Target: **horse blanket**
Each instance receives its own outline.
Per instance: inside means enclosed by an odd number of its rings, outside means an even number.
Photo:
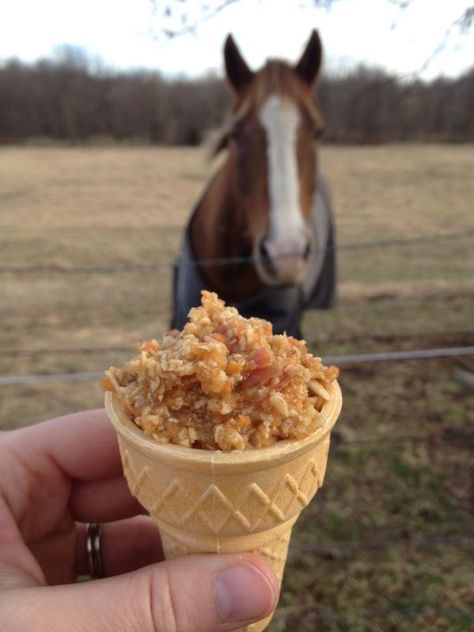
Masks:
[[[274,333],[285,333],[301,339],[300,322],[303,310],[309,308],[325,309],[334,305],[336,284],[335,236],[332,208],[330,202],[328,188],[322,176],[318,173],[318,185],[310,219],[310,228],[313,232],[315,247],[306,276],[299,286],[265,287],[257,293],[243,300],[235,302],[226,301],[227,304],[235,306],[244,317],[256,316],[272,322]],[[193,210],[183,236],[180,256],[174,266],[173,291],[173,313],[171,327],[180,329],[185,325],[189,309],[200,304],[201,289],[213,291],[202,277],[192,250],[190,228],[194,214]]]

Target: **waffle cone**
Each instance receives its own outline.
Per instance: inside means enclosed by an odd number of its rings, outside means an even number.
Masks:
[[[124,471],[131,492],[155,519],[159,527],[166,559],[194,553],[212,552],[223,553],[253,551],[263,557],[272,568],[281,582],[292,528],[301,511],[310,501],[323,482],[326,468],[331,432],[340,412],[342,400],[338,384],[334,381],[330,400],[322,409],[324,423],[314,434],[300,441],[283,441],[269,448],[227,452],[192,449],[169,444],[159,444],[144,434],[125,414],[116,395],[108,392],[105,399],[108,415],[117,432]],[[265,629],[272,616],[241,629],[256,632]]]

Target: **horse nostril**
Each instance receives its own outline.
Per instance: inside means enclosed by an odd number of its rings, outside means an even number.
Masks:
[[[268,273],[272,275],[276,275],[276,269],[270,253],[265,242],[265,240],[261,240],[259,244],[259,253],[261,260],[262,264]]]
[[[264,239],[259,243],[259,248],[260,256],[263,258],[261,259],[265,259],[269,260],[270,258]]]
[[[306,261],[308,260],[310,256],[312,251],[311,244],[308,242],[305,247],[303,254],[303,258],[305,262]]]

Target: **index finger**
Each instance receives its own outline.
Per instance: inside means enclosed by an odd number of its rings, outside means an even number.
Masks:
[[[32,426],[12,432],[12,439],[15,440],[16,448],[26,458],[31,455],[31,461],[37,461],[39,457],[43,456],[52,460],[63,472],[67,477],[80,481],[87,482],[114,477],[120,474],[122,470],[116,434],[103,409],[96,409],[63,416]]]

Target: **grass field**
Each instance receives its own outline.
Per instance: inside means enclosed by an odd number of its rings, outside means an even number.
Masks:
[[[344,366],[341,378],[345,404],[334,438],[325,485],[295,527],[280,605],[270,631],[379,631],[446,630],[464,632],[472,627],[474,573],[468,557],[474,545],[474,471],[471,454],[474,443],[474,395],[459,377],[474,368],[473,357]],[[0,373],[4,375],[49,374],[99,370],[125,359],[138,340],[159,335],[169,321],[170,265],[176,252],[183,223],[210,169],[203,150],[137,148],[11,148],[0,148]],[[473,233],[474,155],[472,146],[410,146],[324,148],[322,164],[332,188],[337,220],[340,289],[338,308],[325,312],[308,312],[304,320],[304,335],[319,355],[474,344],[474,237]],[[0,429],[9,429],[70,411],[101,405],[102,395],[95,383],[0,385]],[[415,238],[419,241],[404,245],[393,242]],[[133,267],[145,263],[160,263],[148,268]],[[428,239],[434,236],[451,235],[449,239]]]

